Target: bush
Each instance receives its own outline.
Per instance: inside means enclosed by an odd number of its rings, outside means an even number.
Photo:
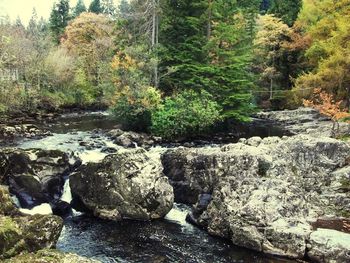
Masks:
[[[74,90],[74,95],[75,103],[80,106],[89,106],[94,103],[96,95],[96,92],[91,84],[87,79],[86,75],[82,69],[78,69],[75,76],[75,82],[74,80],[75,85]]]
[[[153,112],[152,117],[152,125],[151,129],[154,134],[161,136],[164,138],[170,139],[184,137],[192,135],[197,135],[206,131],[210,128],[217,122],[221,120],[221,108],[213,99],[209,93],[203,90],[199,93],[189,90],[183,92],[172,98],[167,98],[162,106]]]
[[[124,128],[129,129],[140,131],[145,131],[150,127],[151,123],[151,112],[158,107],[161,101],[161,96],[159,91],[152,87],[146,87],[138,91],[131,91],[131,89],[126,88],[122,91],[117,93],[114,106],[112,107],[112,111],[116,119]]]

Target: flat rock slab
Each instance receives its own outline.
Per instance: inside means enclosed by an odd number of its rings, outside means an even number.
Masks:
[[[350,234],[344,233],[339,231],[327,229],[319,229],[311,233],[308,246],[310,250],[306,253],[313,261],[325,263],[343,263],[350,262]]]

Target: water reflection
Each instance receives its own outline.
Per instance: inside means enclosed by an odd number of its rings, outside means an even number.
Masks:
[[[293,262],[288,260],[278,259],[270,259],[263,255],[244,249],[236,247],[224,240],[210,236],[205,232],[187,223],[185,218],[189,208],[182,205],[175,205],[174,209],[169,213],[165,219],[152,222],[126,221],[120,222],[111,222],[88,217],[73,218],[67,221],[61,237],[58,243],[58,248],[64,251],[72,252],[108,263],[115,262],[177,262],[200,263],[213,263],[211,262],[224,263],[241,262],[272,263]]]

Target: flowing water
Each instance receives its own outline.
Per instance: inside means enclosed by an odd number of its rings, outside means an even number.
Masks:
[[[286,260],[273,258],[245,249],[234,246],[228,241],[211,236],[204,231],[186,222],[185,219],[190,207],[176,203],[174,207],[164,219],[151,222],[130,221],[114,222],[102,220],[83,215],[74,211],[73,215],[65,220],[65,225],[56,248],[66,252],[71,252],[99,260],[103,262],[155,262],[159,263],[166,262],[213,263],[239,262],[246,263],[268,263],[293,262]],[[98,161],[103,159],[107,154],[106,148],[119,150],[120,146],[114,144],[101,130],[109,130],[113,128],[115,123],[107,113],[91,113],[82,115],[72,114],[64,116],[53,123],[45,125],[54,135],[38,140],[25,140],[20,142],[18,146],[25,149],[31,148],[58,149],[79,157],[85,162]],[[284,134],[281,129],[261,123],[255,127],[250,125],[239,129],[241,137],[247,137],[259,135],[263,137],[276,135],[280,136]],[[71,201],[71,196],[68,179],[65,184],[61,199],[67,202]],[[238,138],[232,135],[228,142],[235,142]],[[152,151],[159,152],[159,147]]]

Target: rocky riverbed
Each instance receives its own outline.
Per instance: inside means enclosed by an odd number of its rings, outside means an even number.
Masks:
[[[60,258],[61,262],[89,262],[93,260],[106,262],[296,262],[292,260],[307,260],[317,262],[350,262],[350,256],[350,201],[350,145],[346,142],[331,138],[332,122],[310,109],[257,114],[259,119],[244,128],[238,127],[223,139],[222,134],[213,136],[213,141],[200,139],[196,142],[164,143],[160,138],[120,130],[109,116],[103,113],[64,116],[49,124],[38,125],[38,130],[48,131],[44,136],[15,136],[14,143],[18,147],[2,149],[0,155],[0,181],[4,206],[0,206],[0,241],[5,244],[0,249],[1,258],[10,258],[10,262],[34,262],[39,257],[55,260]],[[341,128],[342,135],[348,134],[348,126],[344,124]],[[45,239],[38,234],[32,235],[30,230],[45,234]],[[55,247],[56,243],[59,251],[44,249]],[[63,253],[72,252],[78,255]]]

